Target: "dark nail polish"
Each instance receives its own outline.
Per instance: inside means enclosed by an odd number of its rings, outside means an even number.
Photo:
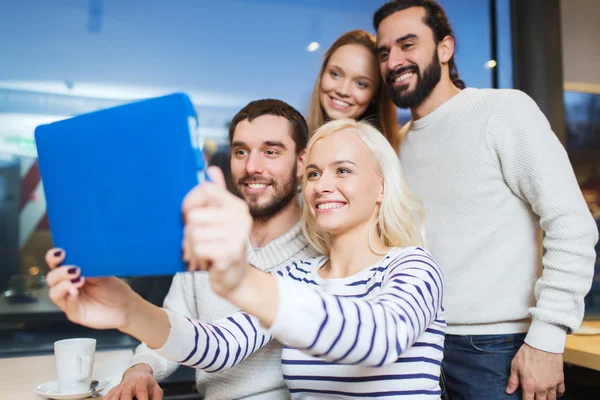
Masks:
[[[70,281],[75,284],[76,283],[78,283],[81,279],[81,277],[78,277],[72,280]]]
[[[58,250],[54,252],[54,256],[56,257],[60,257],[62,254],[62,250]]]
[[[69,274],[73,274],[76,273],[77,269],[76,267],[71,267],[73,268],[69,268],[68,271]]]

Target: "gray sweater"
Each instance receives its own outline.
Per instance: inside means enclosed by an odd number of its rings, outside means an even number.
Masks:
[[[400,150],[400,157],[409,185],[423,199],[429,247],[444,273],[445,285],[445,305],[449,334],[468,335],[528,332],[526,342],[532,347],[555,353],[563,353],[567,332],[577,329],[583,318],[585,294],[589,291],[594,270],[594,245],[598,239],[595,225],[581,193],[565,150],[553,132],[546,118],[531,98],[517,90],[465,89],[425,117],[414,122]],[[541,229],[544,233],[543,273],[539,267],[542,254],[538,240]]]
[[[251,356],[242,363],[226,371],[218,373],[207,373],[201,370],[196,370],[197,387],[200,394],[210,400],[225,399],[277,400],[289,398],[289,392],[285,386],[281,370],[281,345],[274,340],[266,346]],[[216,295],[212,290],[207,274],[200,272],[191,273],[187,272],[176,274],[169,292],[164,301],[164,308],[185,316],[207,322],[218,320],[238,311],[236,307]],[[265,271],[288,265],[293,261],[305,259],[318,255],[301,232],[300,222],[289,231],[264,247],[255,250],[248,244],[247,259],[249,263]],[[172,374],[179,365],[162,357],[142,343],[136,350],[132,364],[147,363],[152,367],[156,378],[159,382]]]

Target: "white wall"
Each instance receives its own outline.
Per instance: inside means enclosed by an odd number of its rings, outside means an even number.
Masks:
[[[584,83],[600,88],[600,0],[561,0],[563,64],[564,81]]]

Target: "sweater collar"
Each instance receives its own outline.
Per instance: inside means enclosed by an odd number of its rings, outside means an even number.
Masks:
[[[425,128],[429,124],[433,122],[442,118],[449,112],[450,112],[454,109],[469,96],[470,93],[477,89],[471,88],[465,88],[442,104],[437,108],[433,111],[424,117],[418,120],[411,122],[410,130],[417,130]]]
[[[300,221],[290,229],[290,230],[257,251],[251,245],[249,239],[247,243],[247,261],[254,266],[264,271],[268,271],[273,268],[282,264],[291,258],[309,245],[309,244],[302,232]]]

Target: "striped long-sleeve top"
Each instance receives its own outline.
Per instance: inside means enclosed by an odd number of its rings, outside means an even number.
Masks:
[[[279,306],[276,318],[270,329],[264,329],[257,319],[242,311],[214,323],[204,323],[167,311],[171,325],[170,334],[164,346],[157,351],[166,358],[209,372],[223,371],[242,361],[274,338],[284,344],[281,363],[285,381],[293,399],[332,398],[366,398],[439,399],[441,394],[439,380],[444,340],[445,322],[442,304],[443,294],[443,281],[441,271],[430,255],[420,248],[392,248],[382,260],[347,278],[325,280],[319,277],[318,270],[329,259],[323,256],[297,262],[278,271]]]

